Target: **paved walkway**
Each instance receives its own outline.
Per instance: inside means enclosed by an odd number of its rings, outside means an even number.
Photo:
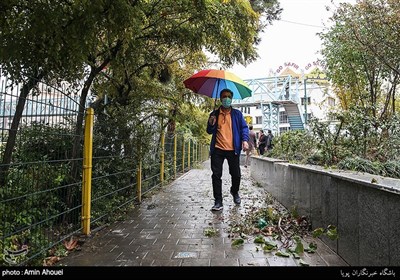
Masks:
[[[299,266],[299,260],[292,257],[277,257],[274,252],[265,253],[260,245],[254,244],[254,236],[245,236],[243,245],[237,247],[233,246],[229,227],[239,220],[244,218],[249,211],[265,203],[265,191],[261,188],[251,179],[249,168],[242,167],[242,180],[240,193],[242,197],[242,206],[235,206],[229,193],[230,179],[226,161],[224,165],[223,185],[224,199],[224,211],[216,212],[209,211],[213,203],[211,180],[210,162],[206,161],[201,168],[191,170],[169,185],[162,188],[151,197],[144,199],[142,203],[130,212],[126,221],[116,223],[94,234],[86,240],[79,251],[72,252],[57,264],[68,266]],[[300,257],[311,266],[344,266],[348,265],[322,242],[311,238],[307,238],[305,244],[314,241],[319,246],[315,254],[305,253]],[[210,230],[218,234],[208,238],[205,233]]]

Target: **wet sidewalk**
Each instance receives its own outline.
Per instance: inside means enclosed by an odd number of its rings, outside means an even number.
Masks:
[[[275,255],[276,251],[265,253],[260,245],[254,243],[255,236],[247,236],[243,238],[245,244],[238,246],[232,246],[232,236],[230,228],[237,221],[245,218],[247,213],[256,207],[261,207],[265,202],[266,192],[251,179],[249,168],[242,167],[242,180],[240,192],[243,203],[239,206],[234,205],[232,197],[229,193],[230,185],[230,177],[226,160],[224,164],[223,186],[224,200],[224,210],[217,212],[210,211],[213,204],[211,180],[210,162],[206,161],[200,169],[192,169],[170,184],[155,191],[153,196],[143,200],[142,204],[131,211],[126,221],[116,223],[93,234],[87,238],[79,251],[72,252],[57,264],[65,266],[300,266],[300,261],[292,256],[288,257],[279,257]],[[304,245],[313,241],[319,246],[315,253],[304,252],[300,258],[311,266],[347,266],[347,264],[322,242],[318,239],[307,237],[304,241]],[[209,232],[216,233],[208,237]]]

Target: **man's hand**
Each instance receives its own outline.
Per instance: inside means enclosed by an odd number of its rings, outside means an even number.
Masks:
[[[247,151],[249,148],[248,142],[247,141],[243,141],[242,143],[242,147],[243,151]]]
[[[213,115],[211,116],[210,117],[208,121],[211,126],[214,126],[216,121],[216,117]]]

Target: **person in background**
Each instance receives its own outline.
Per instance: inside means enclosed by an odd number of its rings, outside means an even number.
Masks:
[[[259,151],[260,155],[263,155],[265,151],[266,145],[267,140],[266,135],[265,136],[263,130],[260,130],[259,143]]]
[[[253,132],[253,127],[251,124],[249,127],[249,147],[247,151],[246,152],[246,156],[245,163],[244,167],[247,168],[247,165],[248,167],[250,161],[250,157],[253,153],[256,146],[256,135],[254,131]]]
[[[212,135],[210,146],[212,176],[213,194],[215,201],[214,206],[210,209],[213,211],[219,211],[223,209],[222,183],[221,176],[222,178],[223,164],[224,160],[227,159],[232,183],[230,190],[234,202],[237,206],[241,203],[241,199],[239,195],[239,188],[241,179],[240,160],[240,156],[241,150],[247,151],[249,138],[249,129],[241,111],[231,107],[233,92],[227,88],[220,91],[220,100],[222,104],[218,109],[210,113],[207,125],[207,133]]]
[[[266,136],[267,140],[266,138],[266,147],[267,151],[268,151],[272,150],[273,146],[273,139],[274,137],[271,130],[268,130],[268,134]]]

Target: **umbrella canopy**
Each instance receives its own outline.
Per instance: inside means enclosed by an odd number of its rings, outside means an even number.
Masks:
[[[203,70],[193,75],[187,79],[183,82],[186,88],[190,89],[196,93],[204,95],[213,98],[218,98],[221,90],[226,88],[230,89],[233,93],[233,99],[242,99],[251,96],[251,90],[247,84],[241,79],[233,73],[223,70],[207,69],[209,70]]]

